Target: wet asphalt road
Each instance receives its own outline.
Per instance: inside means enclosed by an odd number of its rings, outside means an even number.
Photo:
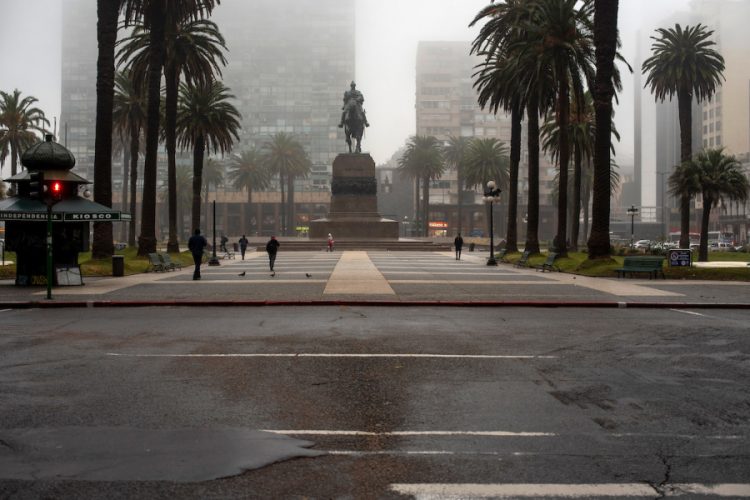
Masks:
[[[126,476],[106,481],[12,479],[0,469],[0,498],[401,498],[391,485],[402,483],[646,484],[656,498],[673,484],[750,484],[750,313],[743,311],[413,308],[347,307],[183,308],[28,310],[0,311],[0,432],[21,429],[110,429],[212,432],[223,429],[274,430],[293,438],[311,441],[322,456],[292,459],[225,478],[195,482],[138,481]],[[0,458],[23,452],[0,442]],[[259,354],[313,354],[318,356],[263,356]]]

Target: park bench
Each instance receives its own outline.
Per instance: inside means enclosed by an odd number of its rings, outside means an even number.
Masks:
[[[618,273],[618,277],[625,277],[626,274],[641,273],[649,273],[649,279],[658,278],[659,274],[664,278],[663,265],[664,257],[654,256],[626,256],[622,267],[614,270]]]
[[[172,261],[170,255],[167,253],[158,253],[158,255],[161,260],[165,270],[173,270],[182,269],[182,264],[178,262],[176,263]]]
[[[519,260],[515,263],[515,267],[527,267],[528,265],[528,259],[531,253],[529,250],[525,250],[522,254]]]
[[[500,251],[495,254],[495,258],[497,261],[506,262],[505,257],[507,253],[507,248],[501,248]]]
[[[157,253],[149,253],[148,255],[149,261],[149,265],[145,272],[163,272],[167,270],[164,265],[162,261]]]
[[[537,271],[541,270],[542,272],[549,271],[559,271],[559,268],[554,265],[554,262],[558,255],[558,254],[554,252],[550,252],[547,257],[544,263],[540,266],[536,267]]]

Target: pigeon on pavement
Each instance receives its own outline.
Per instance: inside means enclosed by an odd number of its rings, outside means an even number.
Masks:
[[[306,277],[309,278],[312,276],[311,274],[307,273],[305,273]]]
[[[275,274],[275,272],[276,271],[272,272],[270,276],[273,277],[275,277],[276,272]]]
[[[246,272],[244,271],[237,276],[241,276],[241,277],[246,275]]]

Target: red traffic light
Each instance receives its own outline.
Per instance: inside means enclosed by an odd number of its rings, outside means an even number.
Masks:
[[[62,196],[62,192],[63,188],[62,183],[58,181],[55,181],[50,184],[50,191],[53,198],[58,199]]]

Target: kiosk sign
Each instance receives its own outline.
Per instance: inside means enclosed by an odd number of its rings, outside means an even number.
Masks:
[[[670,267],[691,267],[691,259],[692,255],[690,249],[673,249],[668,252],[669,259],[669,263]]]

